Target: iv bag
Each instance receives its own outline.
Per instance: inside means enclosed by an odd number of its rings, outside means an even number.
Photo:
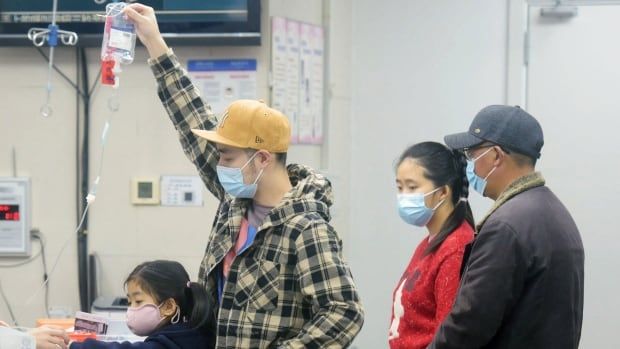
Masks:
[[[121,2],[111,3],[106,5],[106,15],[103,39],[102,44],[101,57],[102,61],[110,60],[114,60],[123,64],[129,64],[133,62],[134,58],[136,39],[136,35],[135,26],[130,21],[126,19],[122,11],[128,4]]]

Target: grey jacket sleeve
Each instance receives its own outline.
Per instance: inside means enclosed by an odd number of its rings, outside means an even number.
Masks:
[[[515,231],[506,223],[490,221],[486,222],[483,228],[476,238],[460,288],[454,305],[451,311],[437,331],[433,341],[427,348],[432,349],[456,349],[479,348],[490,342],[499,328],[503,319],[513,306],[522,290],[527,268],[524,248],[519,243]]]

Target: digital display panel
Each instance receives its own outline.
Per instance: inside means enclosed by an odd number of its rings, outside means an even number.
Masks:
[[[20,214],[19,205],[8,205],[0,204],[0,221],[19,221],[20,219]]]

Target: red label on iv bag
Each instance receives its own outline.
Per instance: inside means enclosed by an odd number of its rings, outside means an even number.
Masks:
[[[114,69],[115,61],[113,60],[105,60],[101,62],[101,83],[105,85],[114,85],[115,83],[115,78],[113,70]]]

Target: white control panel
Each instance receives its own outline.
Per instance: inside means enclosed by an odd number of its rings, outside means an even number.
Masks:
[[[203,197],[202,193],[204,185],[199,176],[162,176],[161,185],[161,202],[162,206],[203,206]]]
[[[30,182],[29,178],[12,177],[0,177],[0,256],[30,256],[31,252],[30,233],[31,228],[30,205]]]

